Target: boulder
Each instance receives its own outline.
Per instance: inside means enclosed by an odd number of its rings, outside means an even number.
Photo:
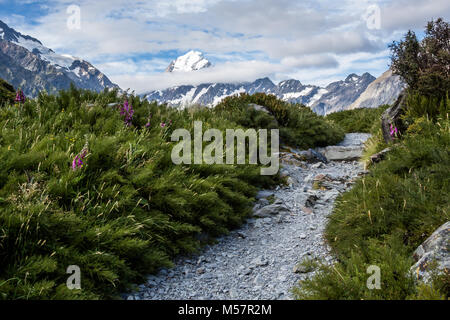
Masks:
[[[259,105],[252,103],[251,103],[247,105],[257,111],[261,111],[268,114],[271,114],[269,110],[264,106]]]
[[[309,150],[299,151],[295,152],[295,158],[296,158],[301,161],[306,161],[310,163],[315,163],[319,162],[328,163],[328,159],[321,153],[313,149],[307,149]]]
[[[317,148],[316,150],[329,160],[338,161],[348,161],[355,160],[359,159],[362,155],[364,148],[364,144],[371,136],[370,134],[362,133],[348,133],[342,142],[334,146],[329,146],[322,148]]]
[[[269,190],[262,190],[258,192],[255,198],[258,200],[263,198],[267,198],[274,195],[274,192]]]
[[[391,125],[399,130],[399,134],[406,129],[400,117],[405,113],[406,107],[406,97],[407,95],[405,90],[399,96],[394,105],[386,110],[381,116],[382,124],[381,123],[382,129],[383,137],[386,143],[390,143],[394,141],[395,137],[390,134],[391,130]]]
[[[362,156],[363,151],[363,147],[357,146],[329,146],[327,147],[318,149],[318,151],[322,153],[328,160],[337,161],[349,161],[353,160],[358,159]]]
[[[422,280],[426,283],[430,282],[433,271],[446,273],[447,275],[450,274],[450,221],[444,224],[440,227],[423,243],[416,249],[413,255],[416,262],[411,268],[411,272],[416,275],[416,279]]]
[[[314,207],[316,203],[319,198],[315,195],[311,194],[312,195],[309,195],[305,202],[305,207],[310,208],[314,208]]]
[[[375,154],[370,157],[372,163],[377,163],[383,160],[388,152],[391,151],[391,148],[385,148],[384,150],[380,151],[380,152]]]
[[[286,213],[290,210],[283,205],[274,203],[276,204],[269,205],[255,211],[253,215],[256,217],[262,218],[271,217],[277,215],[281,213]]]

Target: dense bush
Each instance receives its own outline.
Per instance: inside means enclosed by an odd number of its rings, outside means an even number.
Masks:
[[[390,106],[384,105],[377,108],[364,108],[351,110],[347,110],[339,112],[332,113],[326,116],[326,119],[334,123],[343,129],[346,133],[361,132],[368,133],[372,133],[377,130],[380,126],[380,120],[381,114]]]
[[[390,46],[392,54],[392,68],[395,74],[400,75],[408,85],[410,90],[429,97],[435,97],[440,101],[445,98],[450,88],[450,31],[449,24],[440,18],[435,21],[433,20],[428,23],[424,32],[426,36],[419,42],[414,32],[410,31],[405,35],[404,39],[398,42],[393,42]]]
[[[344,136],[343,130],[339,127],[327,121],[322,117],[314,113],[310,108],[300,105],[286,103],[273,95],[269,95],[262,93],[257,93],[253,95],[244,94],[237,96],[226,97],[215,109],[218,112],[225,112],[225,117],[230,117],[241,125],[257,128],[267,127],[280,129],[280,137],[283,143],[303,149],[321,146],[333,145],[343,140]],[[248,104],[254,104],[263,106],[269,111],[270,115],[262,111],[257,111]]]
[[[170,142],[172,127],[192,129],[194,120],[204,120],[204,126],[222,129],[239,127],[236,123],[218,116],[208,109],[179,111],[147,102],[133,96],[127,98],[131,106],[125,115],[115,102],[122,104],[125,98],[118,99],[115,92],[94,93],[72,89],[54,96],[42,93],[34,100],[29,100],[21,106],[6,106],[0,109],[0,298],[11,299],[99,298],[112,297],[131,283],[163,266],[169,266],[174,255],[196,250],[202,243],[239,225],[250,213],[254,194],[258,188],[266,188],[280,182],[277,176],[260,176],[260,167],[253,165],[226,166],[216,165],[175,166],[169,157],[174,143]],[[69,291],[66,287],[66,268],[70,265],[79,265],[82,273],[82,290]]]

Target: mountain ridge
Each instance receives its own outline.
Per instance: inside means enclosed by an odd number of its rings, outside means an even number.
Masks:
[[[352,73],[343,80],[333,82],[325,87],[313,85],[304,85],[301,81],[294,79],[290,79],[282,81],[277,84],[273,83],[268,77],[258,79],[252,82],[228,83],[206,83],[198,85],[190,85],[176,86],[162,90],[154,90],[142,95],[152,102],[154,100],[160,103],[165,103],[183,108],[191,104],[199,104],[211,107],[219,103],[223,98],[244,92],[250,94],[260,92],[268,94],[272,94],[287,102],[294,103],[300,103],[306,105],[318,114],[325,115],[330,113],[348,109],[367,89],[370,84],[377,79],[368,73],[364,73],[360,76],[354,73]],[[398,90],[394,90],[392,94],[396,94]],[[397,97],[390,97],[392,101]],[[379,107],[374,105],[370,107]]]
[[[35,38],[21,33],[8,26],[7,24],[0,20],[0,77],[4,79],[16,87],[21,87],[25,94],[29,96],[36,96],[39,92],[44,90],[50,93],[54,93],[62,89],[68,89],[72,83],[79,88],[101,91],[107,88],[119,88],[117,84],[112,83],[103,73],[87,61],[70,55],[58,54],[51,49],[44,46],[41,41]]]

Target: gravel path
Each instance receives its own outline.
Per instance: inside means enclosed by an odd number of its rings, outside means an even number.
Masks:
[[[327,221],[327,217],[332,211],[336,197],[350,187],[357,177],[364,172],[360,163],[356,161],[347,162],[311,163],[299,160],[297,150],[290,153],[282,153],[283,167],[280,174],[288,176],[288,186],[271,191],[267,190],[259,192],[254,210],[255,217],[251,218],[240,228],[219,239],[217,244],[205,247],[200,254],[190,257],[179,257],[175,262],[175,267],[169,270],[163,269],[155,276],[149,276],[147,282],[139,286],[139,291],[124,297],[129,300],[158,299],[217,299],[221,300],[232,299],[292,299],[291,289],[299,280],[312,276],[315,272],[303,273],[293,272],[296,264],[307,258],[317,257],[329,263],[334,260],[329,254],[330,249],[323,240],[323,231]],[[346,137],[345,144],[359,144],[367,139],[368,135],[352,134]],[[321,186],[319,190],[314,190],[313,184]]]

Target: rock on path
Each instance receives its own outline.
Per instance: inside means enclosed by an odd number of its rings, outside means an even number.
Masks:
[[[289,177],[289,186],[262,191],[258,194],[254,212],[255,216],[240,228],[219,239],[217,244],[205,247],[198,256],[180,257],[175,261],[175,268],[161,270],[157,275],[149,276],[147,282],[139,286],[139,291],[126,296],[125,299],[169,299],[173,300],[186,299],[237,299],[292,299],[291,289],[299,280],[312,276],[314,272],[300,272],[296,265],[304,259],[317,257],[329,263],[334,261],[329,253],[330,249],[324,241],[323,234],[328,215],[332,212],[334,201],[339,194],[347,190],[363,171],[362,165],[356,161],[346,162],[312,163],[287,161],[281,170],[281,174]],[[354,146],[353,139],[360,139],[361,135],[347,135],[345,143]],[[281,154],[281,158],[292,158],[293,154]]]

